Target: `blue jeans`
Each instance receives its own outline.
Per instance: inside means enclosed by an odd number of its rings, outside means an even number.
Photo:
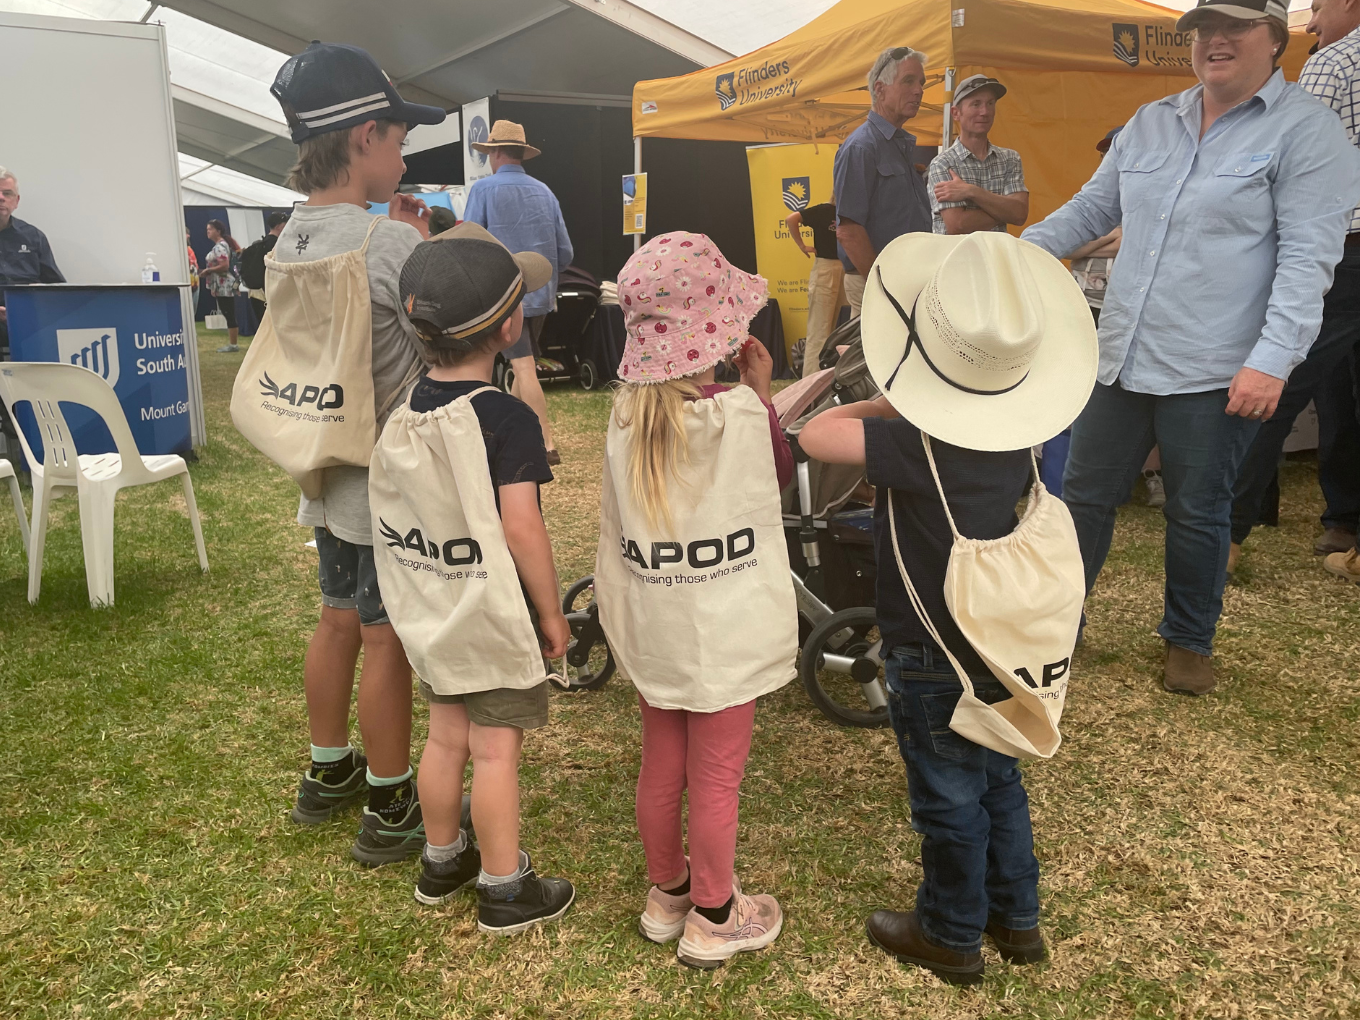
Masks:
[[[1230,538],[1233,485],[1240,465],[1259,428],[1259,421],[1225,414],[1227,389],[1163,396],[1127,392],[1117,382],[1109,386],[1097,384],[1085,409],[1074,424],[1062,496],[1072,514],[1081,549],[1089,594],[1109,552],[1118,506],[1127,501],[1152,446],[1159,445],[1167,500],[1163,512],[1166,519],[1164,614],[1157,632],[1170,643],[1209,656],[1221,608]]]
[[[1350,248],[1335,268],[1333,284],[1325,298],[1320,333],[1304,361],[1292,371],[1273,417],[1263,423],[1243,463],[1234,488],[1232,541],[1241,544],[1257,522],[1264,498],[1277,474],[1279,458],[1297,417],[1312,399],[1317,407],[1319,428],[1318,475],[1327,506],[1321,520],[1324,528],[1342,528],[1354,532],[1360,522],[1360,435],[1353,375],[1353,353],[1360,348],[1360,250]]]
[[[906,768],[913,827],[922,837],[923,880],[917,892],[916,913],[929,941],[964,953],[978,950],[989,917],[1004,927],[1024,931],[1038,926],[1038,863],[1035,857],[1028,801],[1016,759],[977,745],[949,729],[949,722],[963,689],[947,659],[930,647],[908,645],[895,647],[886,663],[889,714]],[[996,679],[973,679],[977,697],[991,705],[1011,696]]]

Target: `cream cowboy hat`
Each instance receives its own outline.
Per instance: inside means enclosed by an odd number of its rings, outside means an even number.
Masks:
[[[522,125],[505,119],[495,120],[486,142],[470,142],[471,147],[478,152],[489,153],[498,148],[507,147],[521,147],[524,151],[523,159],[533,158],[541,154],[541,150],[527,143],[524,129]]]
[[[1027,448],[1057,436],[1077,418],[1093,389],[1099,361],[1096,330],[1082,290],[1061,262],[1038,247],[1004,233],[991,231],[954,236],[910,232],[890,242],[878,256],[865,287],[861,325],[864,356],[872,377],[897,411],[928,435],[964,449],[1002,451]]]

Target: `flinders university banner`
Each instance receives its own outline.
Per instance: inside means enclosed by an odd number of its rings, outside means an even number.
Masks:
[[[758,273],[768,280],[770,296],[779,301],[786,344],[790,346],[805,335],[808,309],[807,287],[813,259],[800,251],[792,239],[785,220],[790,213],[833,200],[833,162],[837,146],[833,144],[793,144],[751,147],[747,149],[751,189]],[[804,226],[803,235],[807,247],[812,248],[812,231]]]

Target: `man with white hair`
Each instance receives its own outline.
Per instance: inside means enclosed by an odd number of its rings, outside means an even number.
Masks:
[[[46,237],[41,230],[13,215],[20,201],[17,181],[13,173],[0,164],[0,286],[39,283],[63,283],[65,279],[56,264]],[[9,342],[3,290],[0,290],[0,348],[7,349]]]
[[[924,181],[917,168],[916,138],[901,127],[918,112],[924,91],[926,55],[907,46],[888,48],[879,55],[867,77],[872,106],[864,124],[849,135],[838,150],[834,163],[834,200],[838,215],[837,238],[845,271],[844,288],[853,315],[859,315],[867,275],[878,253],[894,238],[912,231],[931,232],[930,198]]]

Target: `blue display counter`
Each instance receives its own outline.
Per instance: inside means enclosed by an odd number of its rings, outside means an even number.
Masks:
[[[12,361],[75,363],[98,373],[111,384],[122,406],[139,451],[144,455],[182,453],[191,449],[189,387],[180,288],[173,285],[56,285],[5,286]],[[62,405],[81,454],[115,452],[111,435],[93,412],[77,405]],[[41,447],[30,408],[20,405],[15,416],[36,454]]]

